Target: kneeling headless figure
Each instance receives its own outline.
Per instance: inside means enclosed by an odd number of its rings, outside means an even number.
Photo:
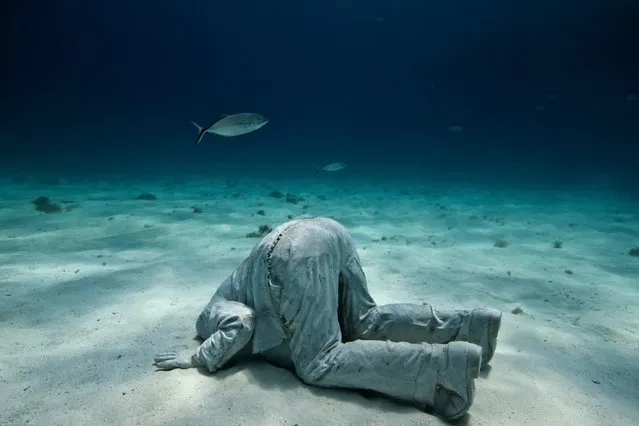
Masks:
[[[155,355],[155,365],[161,369],[203,367],[213,373],[238,356],[257,354],[277,365],[291,368],[303,382],[313,386],[372,390],[430,409],[445,419],[453,420],[465,414],[473,403],[475,391],[474,380],[493,356],[501,320],[501,312],[491,309],[439,311],[428,305],[406,304],[376,305],[368,291],[367,284],[353,240],[343,226],[331,219],[318,217],[285,222],[267,235],[219,287],[196,321],[197,334],[205,341],[193,352],[165,353]]]

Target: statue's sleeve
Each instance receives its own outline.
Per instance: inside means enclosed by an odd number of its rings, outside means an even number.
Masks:
[[[255,324],[255,315],[253,309],[239,302],[227,301],[215,301],[208,306],[208,324],[210,336],[199,346],[192,358],[193,365],[197,367],[206,367],[208,371],[214,372],[221,367],[248,345],[253,335]]]

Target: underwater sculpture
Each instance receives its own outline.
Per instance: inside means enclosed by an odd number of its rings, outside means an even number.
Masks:
[[[501,323],[501,312],[489,309],[439,311],[428,305],[406,304],[376,305],[369,292],[354,242],[344,227],[332,219],[317,217],[287,222],[279,226],[263,238],[246,258],[219,287],[196,321],[197,334],[205,341],[194,351],[161,353],[155,356],[155,365],[160,369],[203,367],[213,373],[238,356],[259,354],[268,361],[292,369],[302,381],[313,386],[372,390],[428,408],[449,421],[463,416],[473,403],[475,391],[474,380],[493,356]]]

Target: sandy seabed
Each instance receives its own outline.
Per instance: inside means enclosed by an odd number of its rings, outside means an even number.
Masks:
[[[461,425],[639,425],[639,259],[628,252],[639,244],[639,204],[635,201],[605,192],[508,191],[421,182],[379,183],[333,179],[288,180],[191,178],[186,180],[114,180],[47,183],[0,180],[0,357],[0,424],[5,425],[351,425],[438,425],[444,422],[418,409],[385,398],[348,391],[313,388],[303,384],[290,372],[256,361],[208,375],[193,369],[157,373],[152,365],[153,354],[169,348],[195,347],[195,319],[220,282],[244,259],[258,239],[245,237],[262,225],[276,226],[291,217],[330,216],[346,226],[356,241],[371,292],[378,303],[400,302],[429,303],[443,309],[488,306],[504,311],[498,348],[489,371],[476,380],[476,401]],[[36,211],[33,199],[47,195],[63,211],[49,214]],[[157,200],[135,199],[140,193],[153,193]],[[506,247],[495,247],[496,240],[504,240]]]

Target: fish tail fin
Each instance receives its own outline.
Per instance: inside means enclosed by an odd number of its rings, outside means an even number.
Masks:
[[[315,175],[319,174],[320,171],[322,171],[323,167],[318,168],[315,172]]]
[[[200,143],[207,129],[204,128],[199,125],[193,121],[190,122],[196,127],[198,131],[198,135],[196,141],[196,145]]]
[[[199,132],[198,136],[196,140],[196,145],[200,143],[203,137],[206,132],[206,129],[202,128]]]

